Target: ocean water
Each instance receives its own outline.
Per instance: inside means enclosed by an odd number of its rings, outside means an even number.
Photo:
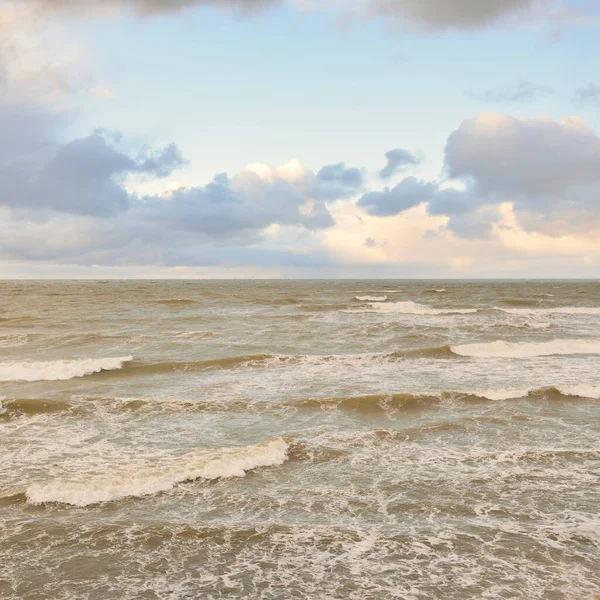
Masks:
[[[8,599],[378,599],[591,599],[600,593],[600,282],[318,281],[97,281],[93,282],[0,282],[0,597]]]

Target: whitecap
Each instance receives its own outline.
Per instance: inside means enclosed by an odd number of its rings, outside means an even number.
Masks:
[[[573,339],[557,339],[552,341],[542,342],[510,342],[502,340],[491,342],[456,345],[450,346],[452,352],[461,356],[479,358],[523,358],[558,355],[593,354],[600,354],[600,340]]]
[[[365,310],[369,312],[375,311],[385,313],[392,313],[431,316],[435,315],[468,314],[477,313],[479,309],[451,308],[451,307],[440,309],[433,308],[427,305],[416,303],[412,301],[403,301],[405,302],[386,303],[382,304],[378,303],[370,303],[370,308]]]
[[[387,296],[357,296],[354,298],[358,301],[365,302],[384,302],[387,300]]]
[[[66,380],[104,371],[121,369],[124,363],[134,360],[132,356],[125,357],[69,360],[45,361],[29,361],[6,363],[0,363],[0,381],[8,382],[17,381],[49,381]]]
[[[59,503],[82,507],[103,502],[114,501],[130,497],[140,497],[170,490],[180,483],[199,479],[212,480],[220,478],[245,477],[247,471],[261,467],[279,466],[287,460],[289,445],[281,438],[275,438],[265,443],[243,447],[225,448],[210,452],[196,453],[175,457],[164,457],[158,464],[141,469],[129,470],[123,469],[99,475],[89,475],[76,480],[56,479],[44,484],[33,484],[26,491],[27,501],[32,504]]]
[[[567,307],[543,308],[512,308],[494,307],[494,310],[496,310],[511,314],[524,315],[546,315],[559,314],[582,315],[600,315],[600,307]]]

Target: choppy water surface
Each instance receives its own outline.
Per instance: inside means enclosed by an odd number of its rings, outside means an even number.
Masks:
[[[213,599],[428,599],[506,598],[591,599],[600,591],[600,282],[473,282],[381,281],[257,282],[97,282],[0,282],[0,596],[9,599]]]

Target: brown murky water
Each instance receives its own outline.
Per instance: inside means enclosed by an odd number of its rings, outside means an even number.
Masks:
[[[0,597],[10,599],[353,599],[591,599],[600,592],[600,282],[285,281],[281,282],[97,282],[0,282]]]

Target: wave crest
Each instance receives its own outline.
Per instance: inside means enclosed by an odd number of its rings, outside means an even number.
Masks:
[[[451,307],[440,309],[433,308],[427,305],[416,303],[412,301],[407,301],[403,302],[387,303],[382,304],[376,303],[370,303],[370,309],[365,309],[370,312],[394,313],[430,316],[439,315],[468,314],[478,313],[478,309],[472,308],[453,308]]]
[[[386,295],[382,296],[355,296],[356,301],[367,302],[384,302],[389,298]]]
[[[90,359],[47,361],[30,361],[7,363],[0,363],[0,381],[7,382],[25,381],[26,382],[67,380],[105,371],[118,370],[126,363],[133,360],[132,356],[125,357]]]
[[[278,466],[287,461],[289,446],[282,438],[275,438],[265,443],[251,446],[219,449],[213,452],[187,455],[166,460],[153,467],[132,472],[108,473],[102,476],[93,476],[77,481],[57,479],[45,484],[33,484],[26,491],[27,501],[32,504],[60,503],[83,507],[103,502],[114,501],[129,497],[140,497],[170,490],[180,483],[201,479],[210,480],[222,478],[244,477],[246,472],[261,467]]]
[[[544,356],[586,354],[600,354],[600,340],[578,340],[558,339],[546,342],[509,342],[502,340],[492,342],[457,345],[450,346],[453,353],[460,356],[480,358],[526,358]]]

